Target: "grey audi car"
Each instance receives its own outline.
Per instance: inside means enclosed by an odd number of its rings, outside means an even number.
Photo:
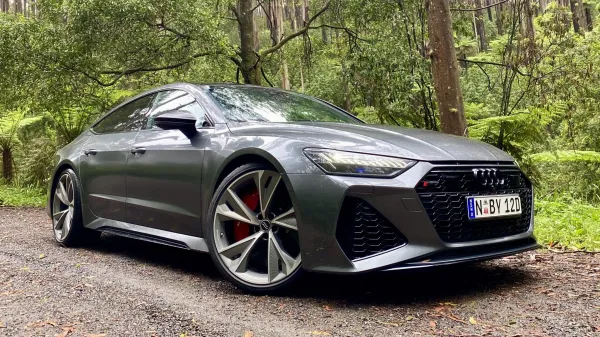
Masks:
[[[497,148],[475,140],[422,130],[381,125],[368,125],[350,114],[324,101],[297,93],[277,89],[243,85],[178,83],[161,87],[143,93],[119,105],[97,121],[74,141],[57,152],[48,194],[48,212],[52,219],[54,239],[63,246],[77,246],[98,238],[104,232],[195,251],[208,252],[223,276],[245,291],[263,293],[289,287],[304,271],[346,274],[419,268],[495,258],[534,249],[532,185],[510,156]]]

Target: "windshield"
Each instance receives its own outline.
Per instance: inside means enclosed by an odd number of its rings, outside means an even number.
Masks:
[[[296,122],[300,121],[325,122],[359,123],[356,119],[333,107],[314,99],[296,94],[267,88],[235,86],[210,86],[209,92],[223,110],[224,114],[228,121],[244,122],[249,121],[272,122]]]

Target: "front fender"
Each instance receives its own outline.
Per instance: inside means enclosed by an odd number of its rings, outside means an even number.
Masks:
[[[79,158],[85,144],[91,135],[87,130],[70,143],[56,152],[53,158],[53,167],[47,189],[47,196],[46,209],[47,213],[51,218],[52,200],[52,193],[58,177],[65,169],[70,168],[79,176]]]

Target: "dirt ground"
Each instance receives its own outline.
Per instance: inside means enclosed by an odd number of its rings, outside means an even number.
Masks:
[[[0,336],[303,336],[600,336],[600,255],[577,253],[560,254],[540,251],[485,263],[424,271],[385,273],[351,277],[308,275],[292,294],[284,296],[252,296],[241,293],[220,277],[207,255],[150,244],[113,236],[104,236],[100,244],[84,249],[65,249],[53,243],[50,221],[41,209],[0,208]]]

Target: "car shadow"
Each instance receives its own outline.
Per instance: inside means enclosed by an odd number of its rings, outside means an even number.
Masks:
[[[213,279],[218,280],[222,277],[214,265],[210,255],[192,251],[124,237],[110,234],[103,234],[101,240],[93,245],[86,248],[102,253],[121,256],[137,260],[142,263],[159,267],[172,269],[184,273],[207,277]]]
[[[490,262],[483,262],[424,269],[374,273],[355,275],[334,275],[310,273],[305,275],[293,288],[276,296],[301,299],[323,299],[348,304],[370,304],[368,305],[435,303],[457,301],[466,297],[476,297],[491,293],[500,293],[504,290],[528,286],[536,280],[535,276],[525,270],[514,265],[508,266]],[[208,278],[213,281],[224,281],[208,254],[200,253],[117,236],[104,234],[100,243],[88,248],[98,252],[123,256],[148,264],[182,273]],[[240,293],[242,291],[230,289]]]
[[[526,271],[518,268],[497,265],[491,262],[483,262],[424,269],[374,273],[348,276],[313,274],[307,276],[288,296],[325,299],[343,301],[348,303],[378,305],[393,304],[440,303],[493,293],[501,293],[505,290],[528,286],[535,281],[535,277]]]

